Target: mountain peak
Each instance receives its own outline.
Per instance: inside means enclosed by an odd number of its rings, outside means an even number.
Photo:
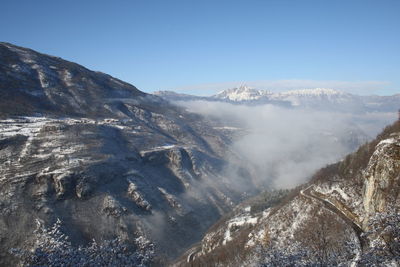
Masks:
[[[261,98],[270,94],[268,91],[254,89],[245,85],[241,85],[240,87],[237,87],[225,90],[222,91],[213,96],[214,97],[220,99],[222,99],[234,101],[242,101],[257,100]]]

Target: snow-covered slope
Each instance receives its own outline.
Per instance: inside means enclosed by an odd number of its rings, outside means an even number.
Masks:
[[[259,266],[263,264],[270,266],[314,266],[315,264],[323,266],[391,266],[398,257],[399,233],[395,230],[400,222],[400,197],[398,193],[400,188],[400,121],[388,127],[373,141],[364,145],[356,152],[347,156],[343,161],[323,168],[314,175],[310,182],[292,190],[284,192],[268,192],[238,206],[232,214],[224,218],[211,228],[198,246],[194,247],[182,256],[176,266],[202,266],[217,262],[222,266]],[[380,223],[376,224],[377,217]]]
[[[11,265],[8,252],[10,248],[30,245],[33,240],[36,219],[48,226],[55,222],[57,218],[61,219],[65,232],[74,244],[81,244],[92,240],[111,239],[117,236],[128,241],[138,235],[145,235],[153,241],[160,252],[172,257],[201,237],[205,230],[240,199],[240,193],[230,187],[229,181],[223,175],[224,155],[229,152],[228,142],[232,131],[222,131],[209,124],[200,116],[189,113],[158,97],[145,94],[131,85],[105,74],[91,71],[77,64],[6,43],[0,43],[0,256],[0,265]]]

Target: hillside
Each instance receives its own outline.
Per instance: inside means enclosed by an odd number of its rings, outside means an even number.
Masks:
[[[278,170],[287,177],[310,168],[300,168],[309,159],[318,159],[312,166],[321,166],[321,155],[332,158],[343,155],[343,151],[351,151],[368,137],[356,126],[337,128],[340,123],[333,124],[331,113],[326,113],[316,121],[331,121],[319,128],[311,127],[296,138],[286,133],[293,129],[304,130],[310,114],[298,112],[287,114],[281,110],[277,113],[297,121],[304,120],[306,124],[288,125],[259,122],[255,115],[255,124],[264,127],[259,133],[249,125],[237,123],[232,112],[231,122],[219,116],[204,116],[175,105],[160,97],[144,93],[133,86],[106,74],[92,71],[75,63],[7,43],[0,43],[0,94],[0,142],[0,266],[16,265],[17,260],[9,251],[15,248],[29,249],[38,247],[38,231],[58,225],[74,247],[112,239],[134,245],[137,240],[149,239],[154,246],[158,264],[164,265],[192,247],[177,264],[188,265],[246,265],[255,256],[261,264],[270,250],[280,252],[283,246],[295,251],[298,244],[315,255],[314,220],[321,220],[322,232],[335,230],[330,239],[339,244],[350,244],[353,249],[331,250],[355,261],[367,245],[360,237],[370,224],[369,215],[365,217],[366,212],[373,214],[387,206],[386,196],[397,196],[398,152],[398,123],[388,128],[375,140],[365,145],[339,163],[327,167],[316,173],[310,183],[292,190],[269,191],[250,199],[262,190],[273,186],[274,178],[279,179]],[[309,90],[287,93],[282,97],[248,88],[230,90],[211,101],[233,101],[239,103],[249,103],[268,96],[269,102],[295,110],[297,106],[287,99],[294,97],[318,109],[329,101],[333,106],[353,96],[329,90]],[[384,103],[396,104],[396,97],[380,98],[370,97],[368,101],[381,109],[387,108]],[[207,97],[199,98],[171,93],[170,97],[186,100],[210,101]],[[251,159],[253,149],[265,144],[267,149]],[[262,139],[270,132],[269,145]]]
[[[200,116],[186,111],[158,97],[141,92],[133,86],[103,73],[91,71],[77,64],[6,43],[0,43],[0,175],[0,265],[10,265],[13,259],[9,253],[10,248],[31,247],[35,242],[36,220],[48,228],[60,218],[65,233],[74,245],[84,244],[93,239],[98,240],[120,238],[128,242],[139,236],[148,237],[156,246],[157,254],[173,257],[202,237],[206,229],[241,200],[241,192],[223,175],[222,168],[226,163],[225,156],[229,149],[232,133],[218,130]],[[237,172],[246,173],[245,166],[237,159]],[[248,181],[254,193],[259,190]]]
[[[400,175],[400,121],[388,127],[372,141],[364,145],[341,161],[323,168],[316,173],[308,183],[287,192],[267,192],[251,201],[241,204],[230,216],[226,216],[210,229],[201,242],[188,251],[175,266],[211,266],[217,263],[221,266],[258,266],[264,264],[268,266],[306,266],[322,264],[322,266],[380,266],[388,264],[399,259],[398,249],[400,237],[398,230],[400,219],[399,209]]]

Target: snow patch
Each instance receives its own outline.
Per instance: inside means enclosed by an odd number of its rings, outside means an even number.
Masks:
[[[222,126],[224,127],[213,127],[213,129],[220,130],[240,130],[240,128],[227,126]]]
[[[347,202],[350,198],[347,193],[345,193],[341,187],[337,184],[331,186],[327,186],[323,187],[323,186],[317,188],[317,192],[318,191],[324,194],[331,194],[335,192],[337,192],[341,197],[343,199]]]
[[[396,143],[397,140],[394,138],[390,138],[383,140],[379,142],[377,146],[378,146],[386,144],[391,144]]]
[[[248,215],[244,215],[244,216],[237,217],[232,219],[229,221],[228,222],[227,230],[225,232],[224,236],[223,245],[232,240],[231,231],[232,227],[239,226],[239,227],[244,225],[247,224],[254,225],[258,222],[258,218],[256,217],[252,217]]]
[[[63,71],[63,79],[66,85],[68,86],[72,86],[74,85],[72,81],[72,75],[67,69]]]

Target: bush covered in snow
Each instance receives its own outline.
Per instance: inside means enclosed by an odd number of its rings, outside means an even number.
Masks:
[[[360,262],[362,266],[373,266],[392,265],[395,261],[398,265],[400,262],[400,211],[390,207],[386,211],[375,213],[368,223],[369,231],[364,235],[370,242],[369,248],[363,253],[363,256]]]
[[[87,246],[83,246],[75,247],[68,241],[68,237],[61,232],[61,221],[59,219],[49,230],[38,222],[38,228],[35,232],[36,236],[36,244],[32,250],[20,249],[12,249],[10,252],[20,259],[20,266],[83,266],[87,267],[96,266],[146,266],[152,261],[154,254],[154,247],[149,241],[142,237],[136,238],[133,244],[128,244],[119,238],[108,240],[98,243],[94,240]]]

